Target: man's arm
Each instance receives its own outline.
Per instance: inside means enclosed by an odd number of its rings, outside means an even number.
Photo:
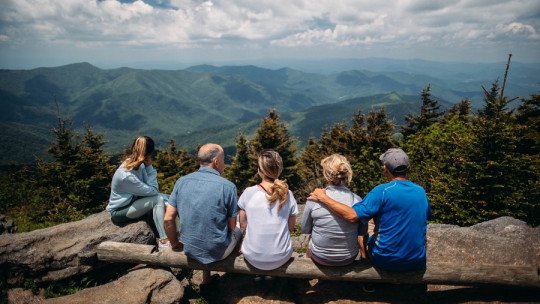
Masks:
[[[166,204],[166,209],[164,219],[164,226],[167,237],[170,243],[173,250],[179,250],[182,248],[181,244],[178,240],[176,226],[177,209],[170,205]]]
[[[358,216],[353,208],[341,203],[334,200],[326,195],[325,189],[321,188],[316,188],[310,195],[309,199],[318,201],[323,204],[327,206],[331,211],[344,219],[352,223],[358,222],[359,220]]]
[[[229,217],[228,220],[228,227],[229,231],[234,231],[236,227],[236,223],[237,219],[236,216],[234,217]]]

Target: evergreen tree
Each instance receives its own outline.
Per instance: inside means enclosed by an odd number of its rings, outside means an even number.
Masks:
[[[286,180],[290,189],[295,191],[301,184],[301,179],[298,170],[298,162],[296,156],[296,140],[289,134],[286,124],[280,120],[278,112],[273,108],[262,121],[260,126],[256,131],[254,138],[250,142],[250,159],[252,164],[257,164],[257,156],[260,151],[264,149],[273,149],[279,153],[283,160],[284,168],[280,178]],[[252,177],[250,181],[251,184],[258,182],[259,178],[256,174],[256,166],[252,170]]]
[[[299,190],[298,193],[297,201],[304,201],[312,190],[318,187],[324,187],[325,183],[322,171],[322,167],[320,165],[320,161],[326,156],[317,140],[312,137],[310,137],[306,146],[300,157],[299,162],[300,173],[303,181]]]
[[[406,137],[411,135],[423,129],[436,122],[442,114],[439,110],[440,108],[437,100],[432,98],[431,93],[431,85],[429,85],[421,91],[421,97],[422,105],[420,110],[420,114],[416,115],[408,115],[405,117],[406,125],[401,128],[401,133]]]
[[[256,168],[256,163],[251,162],[249,156],[250,146],[249,148],[248,142],[243,133],[239,133],[236,138],[236,153],[232,160],[231,164],[225,168],[225,177],[234,183],[237,187],[239,194],[241,194],[246,187],[250,186],[250,179],[253,175],[253,168]]]
[[[185,150],[177,148],[175,140],[171,139],[168,143],[168,145],[165,149],[158,152],[154,164],[158,172],[158,178],[160,186],[160,191],[167,193],[171,192],[177,179],[196,170],[198,166],[198,164],[195,158]]]
[[[367,140],[370,147],[373,148],[375,153],[381,154],[389,148],[394,146],[392,139],[392,135],[394,128],[394,123],[390,121],[385,111],[384,107],[381,107],[378,112],[373,110],[368,113],[366,129]]]

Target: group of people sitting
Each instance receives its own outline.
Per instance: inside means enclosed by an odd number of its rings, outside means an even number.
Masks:
[[[199,169],[178,179],[170,196],[159,192],[156,170],[152,166],[154,143],[150,137],[140,136],[134,140],[131,150],[113,176],[109,203],[107,207],[113,221],[119,223],[137,219],[151,212],[159,237],[157,246],[181,250],[188,256],[205,265],[226,258],[243,238],[240,249],[246,261],[254,267],[263,270],[272,270],[285,264],[292,256],[291,232],[295,229],[298,206],[293,194],[285,181],[278,179],[284,167],[282,158],[276,151],[268,149],[261,151],[258,156],[258,172],[261,182],[245,189],[238,199],[235,184],[221,176],[225,168],[223,147],[211,143],[203,145],[198,152]],[[311,235],[306,255],[317,264],[327,266],[342,266],[354,262],[358,256],[370,259],[374,266],[387,271],[410,271],[426,268],[426,224],[432,212],[424,189],[406,178],[408,158],[403,150],[392,148],[380,156],[387,182],[379,185],[362,198],[347,188],[353,174],[350,164],[344,156],[336,154],[324,158],[321,163],[327,187],[314,189],[307,201],[301,221],[302,232]],[[210,282],[210,271],[204,271],[202,285]],[[374,223],[374,229],[368,229],[370,223]]]

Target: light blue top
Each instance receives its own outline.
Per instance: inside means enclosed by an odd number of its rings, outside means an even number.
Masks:
[[[375,234],[369,241],[369,250],[371,254],[371,260],[375,266],[388,271],[405,271],[416,270],[424,268],[426,263],[426,239],[427,221],[431,214],[431,209],[424,188],[408,180],[393,180],[393,181],[379,185],[370,191],[363,200],[353,206],[360,220],[366,221],[373,217],[376,225]]]
[[[359,249],[358,237],[359,233],[359,223],[350,223],[339,216],[331,212],[327,207],[320,203],[314,201],[308,200],[305,207],[301,222],[302,233],[307,234],[311,234],[309,245],[310,250],[315,256],[330,262],[334,262],[338,263],[348,261],[357,256]],[[333,199],[348,206],[352,206],[362,198],[352,192],[345,186],[328,186],[326,189],[326,194]]]
[[[139,197],[151,196],[159,194],[159,188],[157,180],[157,172],[152,165],[146,167],[144,163],[139,166],[138,169],[129,170],[122,166],[119,166],[112,178],[110,198],[106,210],[110,211],[116,209],[121,208],[128,205]]]
[[[236,186],[231,182],[220,176],[219,172],[209,167],[200,167],[199,170],[182,177],[177,181],[171,194],[168,204],[176,208],[180,217],[182,234],[180,239],[184,245],[185,254],[204,264],[215,262],[222,257],[230,241],[228,230],[228,219],[238,215]]]

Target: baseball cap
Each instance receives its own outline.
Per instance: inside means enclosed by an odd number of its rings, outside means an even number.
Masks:
[[[397,148],[390,148],[384,153],[379,158],[382,162],[388,169],[392,173],[405,173],[408,167],[409,161],[407,154],[401,149]]]

